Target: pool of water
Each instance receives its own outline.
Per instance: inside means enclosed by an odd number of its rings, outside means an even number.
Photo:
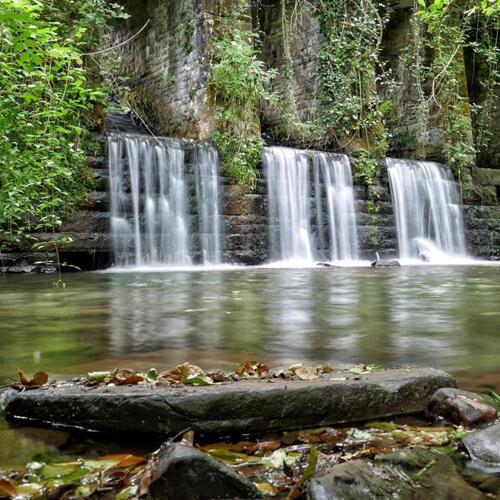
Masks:
[[[69,376],[97,369],[108,369],[120,366],[163,369],[186,360],[204,366],[229,367],[245,359],[254,358],[276,364],[298,361],[319,361],[334,364],[375,363],[385,366],[406,364],[431,365],[455,372],[485,373],[500,370],[500,267],[472,267],[436,268],[427,266],[395,269],[347,268],[313,269],[237,269],[233,270],[138,273],[84,273],[64,276],[65,287],[56,287],[52,276],[7,276],[0,279],[0,380],[5,383],[16,376],[18,366],[29,372],[42,369],[54,376]]]
[[[456,373],[464,386],[500,390],[500,267],[490,266],[435,267],[424,266],[392,269],[350,268],[279,269],[263,268],[202,271],[121,273],[85,273],[64,275],[65,287],[55,286],[53,276],[5,276],[0,278],[0,383],[5,384],[16,378],[18,366],[27,372],[43,370],[55,377],[67,377],[93,370],[123,367],[146,369],[153,366],[161,371],[186,361],[208,367],[230,368],[247,359],[263,360],[275,367],[296,362],[325,362],[338,366],[360,363],[374,363],[386,367],[398,365],[430,365]]]

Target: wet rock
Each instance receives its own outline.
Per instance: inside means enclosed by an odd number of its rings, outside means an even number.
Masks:
[[[397,260],[396,259],[386,260],[377,259],[371,263],[371,266],[374,267],[393,268],[391,267],[401,267],[401,263]]]
[[[38,270],[40,273],[47,274],[52,274],[57,272],[57,267],[54,265],[46,264],[42,264],[44,265],[40,265]]]
[[[500,422],[487,428],[475,431],[469,434],[464,438],[463,443],[472,458],[480,461],[495,467],[500,466]]]
[[[48,387],[32,391],[18,392],[10,391],[6,399],[6,414],[8,418],[20,420],[27,423],[30,419],[53,423],[106,431],[123,431],[156,433],[179,432],[188,427],[196,431],[207,433],[280,431],[380,418],[423,412],[436,389],[455,385],[453,378],[447,373],[432,369],[399,369],[352,375],[330,373],[317,380],[285,380],[281,379],[249,380],[199,387],[183,386],[102,386],[90,390],[85,386]]]
[[[176,500],[219,499],[243,499],[260,498],[258,491],[253,484],[217,460],[191,446],[179,444],[165,444],[155,454],[146,469],[150,472],[150,479],[149,494],[145,497],[155,500],[171,499]]]
[[[429,414],[436,417],[442,417],[451,422],[458,425],[464,425],[468,427],[472,427],[493,422],[497,417],[497,413],[496,409],[486,403],[480,395],[474,393],[453,388],[441,388],[431,398],[428,409]]]
[[[500,477],[496,476],[494,477],[490,477],[488,478],[484,481],[480,483],[478,487],[482,490],[495,495],[500,495]]]
[[[393,498],[417,500],[460,500],[464,499],[473,500],[485,498],[480,492],[468,484],[459,474],[451,458],[432,449],[416,448],[378,456],[373,460],[353,460],[321,471],[310,480],[307,489],[307,499],[312,500],[341,500],[384,499]]]
[[[7,267],[7,273],[10,274],[19,274],[36,272],[38,270],[38,266],[29,264],[22,264],[18,265],[12,266]]]

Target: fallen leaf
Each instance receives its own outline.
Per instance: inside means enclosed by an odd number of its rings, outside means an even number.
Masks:
[[[229,450],[223,449],[212,449],[208,450],[209,455],[210,455],[216,458],[229,460],[244,459],[248,459],[248,456],[246,454],[234,452]]]
[[[286,450],[282,449],[278,449],[269,456],[262,458],[261,463],[269,467],[278,469],[282,468],[284,463],[288,465],[292,465],[296,461],[298,457],[291,454],[287,454]]]
[[[89,372],[87,378],[87,382],[93,383],[98,382],[103,382],[106,378],[111,376],[111,372],[109,371],[97,371],[95,372]]]
[[[20,369],[18,369],[18,372],[21,384],[24,385],[32,385],[33,383],[32,379]]]
[[[9,496],[13,497],[17,495],[17,488],[15,484],[9,479],[5,477],[0,477],[0,492],[4,492],[7,496]]]
[[[134,486],[129,486],[120,491],[117,495],[116,494],[115,500],[126,500],[137,497],[138,490],[138,486],[136,485],[132,485]]]
[[[272,484],[266,483],[254,483],[258,490],[262,493],[270,494],[271,495],[275,495],[277,492],[276,488],[271,485]]]
[[[141,375],[135,374],[134,374],[122,380],[117,380],[117,385],[136,385],[140,382],[144,381],[144,379]]]
[[[365,425],[364,428],[369,429],[376,429],[385,432],[392,432],[396,430],[397,428],[393,423],[387,422],[373,422]]]
[[[303,483],[311,478],[315,474],[317,466],[318,460],[318,451],[316,447],[312,446],[309,453],[308,459],[308,463],[306,467],[303,472],[301,479]]]
[[[73,498],[87,498],[94,494],[96,491],[98,487],[98,485],[94,483],[89,483],[91,484],[83,484],[77,487],[72,495]]]
[[[369,433],[355,428],[351,428],[347,433],[347,435],[357,440],[362,440],[364,441],[372,439],[372,435]]]
[[[128,454],[110,454],[112,455],[107,455],[99,457],[98,461],[116,462],[115,467],[122,468],[126,468],[145,463],[148,461],[145,457]]]
[[[301,364],[297,364],[289,367],[288,371],[290,375],[295,376],[302,380],[311,380],[318,379],[319,377],[318,373],[315,368],[305,366]]]
[[[48,381],[48,377],[47,373],[43,372],[37,372],[33,377],[32,381],[34,385],[41,386],[45,385]]]
[[[270,371],[268,365],[251,360],[247,360],[238,367],[236,368],[235,373],[243,378],[260,378],[267,377]]]
[[[281,446],[281,442],[279,441],[263,441],[265,442],[261,442],[257,443],[257,450],[255,450],[259,453],[273,451],[280,448]]]
[[[179,365],[171,371],[161,373],[159,378],[171,382],[181,383],[189,377],[200,375],[204,376],[204,371],[199,367],[195,365],[192,365],[186,362],[185,364]]]
[[[197,375],[190,375],[182,380],[182,383],[187,385],[191,385],[202,386],[211,385],[214,383],[213,380],[206,376],[199,374]]]
[[[24,483],[17,486],[17,495],[23,497],[29,497],[28,498],[41,496],[44,488],[41,484],[33,483]]]

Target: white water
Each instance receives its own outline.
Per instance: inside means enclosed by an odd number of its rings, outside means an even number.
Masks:
[[[347,156],[279,147],[272,147],[264,149],[264,161],[268,192],[271,259],[275,260],[310,263],[316,260],[351,261],[358,259],[358,243],[351,169]]]
[[[445,262],[447,257],[466,258],[464,229],[460,204],[460,194],[449,169],[436,163],[429,162],[395,159],[387,159],[390,186],[396,220],[400,258],[405,259],[413,259],[420,258],[430,262]]]
[[[137,268],[167,266],[179,268],[192,266],[195,259],[205,265],[216,265],[221,263],[221,225],[219,211],[219,194],[217,156],[214,149],[206,145],[196,145],[192,160],[193,176],[186,175],[185,152],[182,142],[174,140],[154,140],[145,136],[119,135],[110,135],[108,142],[110,183],[111,226],[115,265],[121,267],[133,266]],[[189,213],[192,205],[194,213]]]

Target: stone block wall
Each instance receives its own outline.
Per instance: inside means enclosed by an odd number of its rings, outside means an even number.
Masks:
[[[205,88],[207,65],[207,53],[211,27],[210,19],[206,12],[205,2],[198,0],[179,1],[175,0],[125,0],[125,8],[130,17],[124,22],[117,23],[114,33],[113,45],[128,40],[146,26],[141,34],[124,44],[118,52],[121,63],[120,72],[130,90],[127,94],[127,99],[133,108],[148,121],[151,128],[162,135],[201,139],[206,137],[209,129],[209,117]]]
[[[261,33],[262,57],[268,67],[278,70],[274,86],[280,97],[281,105],[285,99],[290,107],[289,111],[297,122],[309,122],[314,119],[317,108],[317,63],[316,59],[322,40],[318,19],[311,13],[310,8],[304,9],[293,2],[286,2],[282,7],[282,0],[267,0],[259,4],[258,15],[258,28]],[[283,124],[283,110],[278,106],[268,106],[263,107],[261,111],[262,130],[271,130],[274,136],[284,142],[293,142],[294,138],[286,136],[280,129]],[[283,21],[283,15],[286,20],[285,27]],[[286,54],[287,46],[290,53]]]

